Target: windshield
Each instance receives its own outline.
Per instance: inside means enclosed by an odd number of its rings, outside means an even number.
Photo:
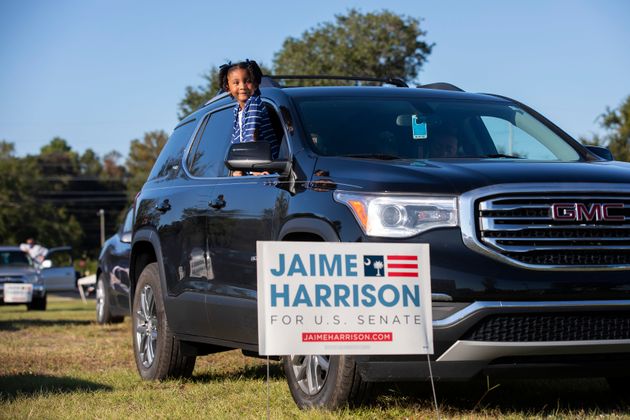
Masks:
[[[573,161],[580,159],[576,150],[541,122],[518,106],[504,102],[443,99],[420,100],[411,98],[339,97],[320,98],[296,98],[301,120],[315,151],[322,155],[391,159],[490,158],[507,158],[552,161]]]
[[[25,252],[19,251],[0,251],[0,267],[9,266],[16,266],[33,267],[33,263],[31,259]]]

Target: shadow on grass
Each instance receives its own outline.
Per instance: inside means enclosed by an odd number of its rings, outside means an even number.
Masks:
[[[242,369],[230,372],[222,373],[206,373],[195,376],[190,380],[193,382],[210,382],[226,380],[246,379],[261,380],[265,380],[267,377],[267,366],[265,365],[248,366]],[[271,380],[284,379],[284,373],[281,366],[278,362],[272,361],[269,367],[269,375]]]
[[[447,415],[457,415],[477,413],[502,416],[511,414],[524,415],[566,415],[579,412],[603,414],[626,413],[630,410],[630,400],[612,392],[604,379],[517,380],[513,379],[488,382],[476,381],[456,383],[436,383],[436,392],[440,410]],[[410,383],[377,384],[377,393],[372,405],[386,407],[391,405],[400,406],[420,406],[433,409],[433,396],[430,382]]]
[[[87,392],[100,390],[111,391],[113,387],[70,377],[59,377],[46,375],[32,374],[21,374],[19,375],[0,376],[0,399],[13,399],[19,396],[47,393],[57,394],[78,392],[83,391]]]
[[[56,307],[48,308],[47,307],[46,312],[88,312],[90,313],[95,311],[95,309],[81,306],[78,306],[74,307],[66,307],[54,308]]]
[[[19,319],[21,320],[0,321],[0,331],[17,331],[29,327],[65,326],[71,327],[74,326],[90,325],[93,321],[85,320],[61,320],[57,319],[53,320],[31,319]]]

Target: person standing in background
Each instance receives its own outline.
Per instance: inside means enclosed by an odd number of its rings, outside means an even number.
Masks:
[[[33,238],[28,238],[25,243],[20,244],[20,248],[23,252],[28,253],[31,258],[39,264],[43,262],[45,257],[48,252],[48,249],[36,243]]]

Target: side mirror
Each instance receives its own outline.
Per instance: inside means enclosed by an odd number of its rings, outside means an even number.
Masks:
[[[261,141],[255,141],[253,142],[236,143],[231,145],[225,163],[228,168],[233,171],[248,171],[259,172],[266,171],[271,172],[288,173],[290,168],[290,161],[272,160],[271,149],[270,143]]]
[[[132,239],[132,232],[126,232],[122,234],[120,240],[124,243],[131,243]]]
[[[610,150],[607,148],[599,146],[586,146],[587,149],[592,153],[605,160],[610,161],[614,160],[614,158]]]
[[[42,262],[41,267],[45,269],[47,268],[51,268],[53,265],[51,260],[47,259]]]

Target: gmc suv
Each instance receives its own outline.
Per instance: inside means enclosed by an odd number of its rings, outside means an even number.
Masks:
[[[279,157],[272,161],[269,144],[258,142],[230,145],[234,100],[222,93],[177,124],[136,201],[130,271],[135,360],[142,379],[191,376],[196,356],[237,348],[249,355],[258,356],[256,268],[256,241],[362,242],[425,243],[430,245],[435,355],[430,356],[433,375],[441,380],[472,378],[479,375],[546,376],[605,376],[613,387],[621,387],[630,375],[630,164],[614,162],[606,149],[584,147],[540,114],[515,100],[495,95],[467,93],[447,83],[410,88],[394,78],[385,81],[396,86],[281,87],[273,78],[264,78],[261,91],[278,138],[283,140]],[[294,399],[300,407],[334,407],[364,401],[375,381],[421,380],[430,376],[426,356],[361,356],[293,355],[283,357],[283,367]],[[229,176],[236,171],[245,171],[246,176]]]

